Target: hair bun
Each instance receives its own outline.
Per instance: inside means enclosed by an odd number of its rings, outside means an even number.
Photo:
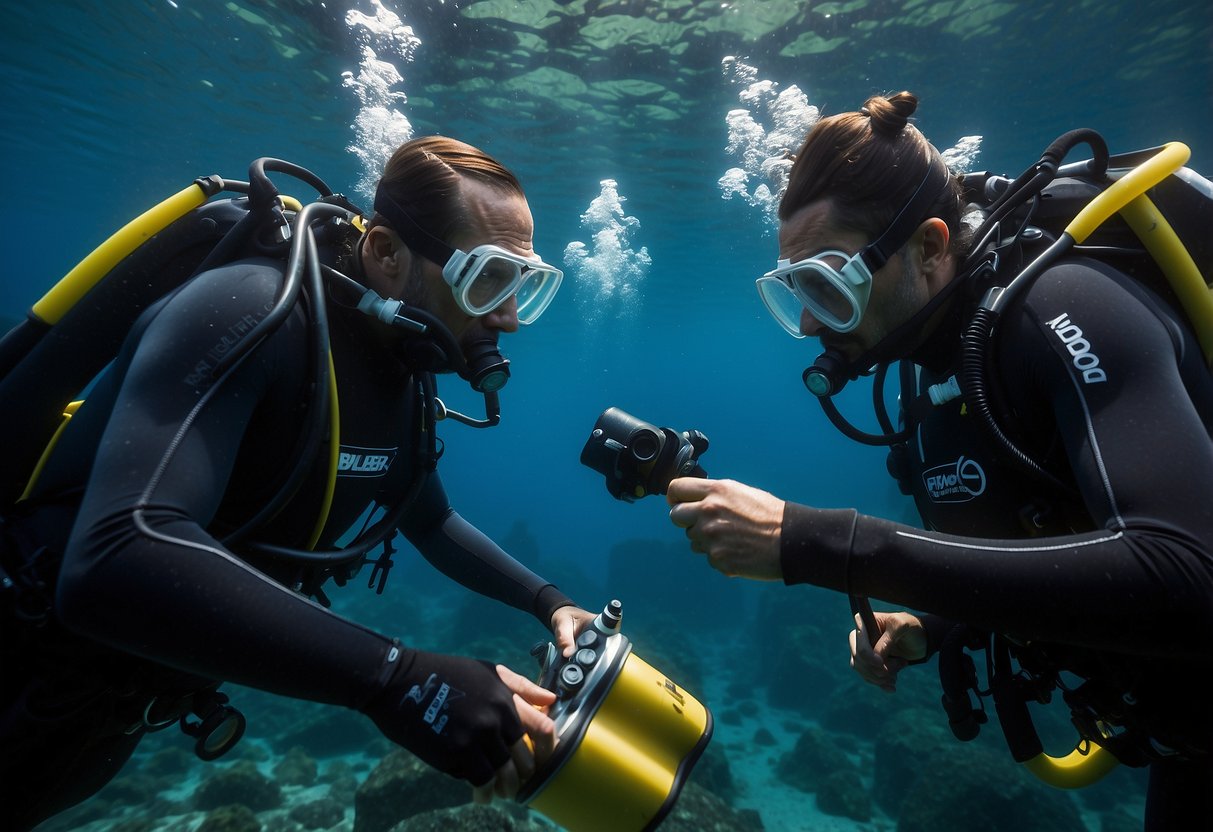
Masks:
[[[873,96],[866,101],[859,112],[870,119],[872,130],[882,135],[894,137],[900,134],[917,108],[918,100],[914,94],[905,91],[889,96]]]

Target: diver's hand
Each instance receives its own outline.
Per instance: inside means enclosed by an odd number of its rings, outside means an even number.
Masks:
[[[550,626],[551,630],[555,636],[557,645],[561,650],[564,657],[569,657],[575,652],[576,648],[575,640],[577,635],[594,620],[595,614],[574,606],[568,605],[557,609],[552,615]]]
[[[693,551],[705,554],[711,566],[726,575],[761,580],[777,580],[782,578],[780,555],[780,536],[785,503],[771,494],[734,481],[686,477],[672,480],[667,491],[671,522],[685,530]]]
[[[920,620],[910,612],[874,612],[875,620],[881,634],[873,646],[860,615],[855,615],[856,629],[850,632],[851,665],[864,680],[879,687],[889,693],[895,692],[898,673],[910,662],[924,658],[927,651],[927,633]]]
[[[495,669],[502,682],[512,691],[516,712],[530,743],[522,737],[510,747],[511,759],[497,769],[491,782],[473,787],[473,800],[477,803],[490,803],[494,796],[513,800],[522,784],[533,776],[537,764],[541,764],[554,750],[556,739],[555,724],[542,710],[555,702],[556,695],[502,665],[497,665]]]
[[[362,709],[389,739],[403,746],[434,768],[494,792],[512,794],[524,778],[518,766],[528,772],[534,769],[531,755],[521,741],[525,730],[533,730],[542,740],[555,731],[550,719],[535,709],[535,705],[551,704],[555,695],[504,669],[473,659],[392,647],[388,680]]]

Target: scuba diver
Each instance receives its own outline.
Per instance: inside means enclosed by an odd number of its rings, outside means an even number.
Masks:
[[[853,666],[864,679],[892,692],[900,670],[939,652],[941,678],[962,646],[991,652],[993,697],[1010,746],[1014,738],[1002,711],[1015,712],[1013,693],[1041,682],[1061,686],[1081,738],[1078,751],[1099,746],[1124,764],[1150,767],[1145,827],[1172,830],[1209,813],[1213,781],[1213,715],[1207,705],[1213,670],[1213,378],[1193,324],[1164,289],[1125,272],[1144,257],[1141,247],[1079,246],[1069,228],[1021,273],[1027,253],[1049,241],[1043,229],[1062,192],[1043,192],[1068,149],[1091,143],[1095,159],[1077,165],[1101,182],[1109,157],[1099,135],[1084,129],[1060,138],[1037,166],[1015,181],[952,176],[939,153],[910,122],[918,98],[906,92],[870,98],[860,110],[820,119],[797,152],[780,208],[780,263],[757,281],[760,297],[779,324],[794,337],[818,337],[826,351],[804,376],[833,422],[861,441],[892,445],[888,468],[917,503],[924,529],[855,512],[798,505],[736,481],[683,478],[669,484],[670,517],[714,568],[728,575],[814,585],[922,610],[858,615],[851,637]],[[901,361],[900,431],[875,403],[887,441],[842,422],[829,399],[849,380]],[[963,706],[952,726],[960,739],[971,739],[984,715]],[[970,214],[974,193],[990,184],[986,213]],[[1195,235],[1207,241],[1207,210]],[[1037,759],[1011,745],[1020,763]]]
[[[555,695],[503,666],[420,650],[329,612],[324,583],[346,584],[368,562],[382,592],[397,529],[438,569],[464,586],[535,616],[568,654],[592,615],[510,556],[452,509],[435,468],[440,452],[434,421],[448,416],[480,427],[498,420],[497,391],[508,379],[508,362],[496,349],[499,336],[534,322],[553,298],[563,275],[533,253],[531,211],[516,176],[483,151],[453,139],[428,136],[401,144],[385,167],[368,220],[332,192],[289,217],[281,200],[249,229],[239,221],[192,274],[140,315],[110,366],[95,381],[18,499],[6,493],[3,523],[3,699],[0,712],[0,774],[11,828],[28,828],[95,793],[116,774],[148,731],[179,722],[205,760],[218,757],[243,733],[243,719],[216,689],[222,681],[359,710],[391,740],[442,771],[471,783],[476,801],[513,796],[554,740],[554,725],[541,710]],[[448,411],[435,396],[435,374],[456,372],[486,397],[486,420]],[[5,377],[53,378],[48,368],[21,366]],[[319,182],[304,170],[273,159],[270,169]],[[19,454],[21,437],[8,436],[6,453]]]

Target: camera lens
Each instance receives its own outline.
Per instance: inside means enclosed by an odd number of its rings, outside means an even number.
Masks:
[[[629,437],[627,444],[630,453],[637,462],[644,463],[653,461],[658,455],[662,446],[661,435],[646,428],[636,429]]]

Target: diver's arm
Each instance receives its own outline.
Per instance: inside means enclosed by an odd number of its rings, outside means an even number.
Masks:
[[[573,601],[557,588],[526,568],[452,509],[439,477],[433,472],[401,526],[401,530],[428,561],[444,574],[473,591],[534,615],[546,629],[551,627],[553,613],[559,608],[573,605]]]
[[[821,510],[788,503],[785,509],[780,554],[785,582],[805,582],[878,598],[1013,635],[1125,652],[1210,655],[1202,635],[1213,631],[1213,455],[1208,432],[1180,380],[1174,343],[1168,330],[1130,297],[1101,283],[1094,292],[1084,275],[1070,269],[1045,274],[1033,289],[1026,314],[1004,319],[1004,343],[1015,344],[999,355],[1013,363],[1003,373],[1013,401],[1031,401],[1050,408],[1090,515],[1101,530],[1062,537],[991,541],[929,532],[847,510]],[[1084,375],[1050,322],[1065,312],[1081,330],[1107,379]]]

